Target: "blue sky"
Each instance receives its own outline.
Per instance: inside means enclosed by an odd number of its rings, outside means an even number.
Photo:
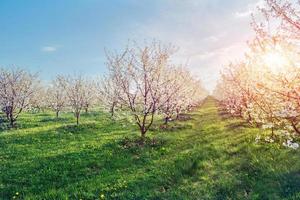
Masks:
[[[181,48],[174,58],[174,62],[189,62],[189,67],[195,75],[200,77],[209,90],[213,89],[222,66],[230,59],[238,59],[245,47],[245,42],[253,34],[249,25],[250,19],[250,14],[261,1],[254,0],[141,0],[34,0],[0,0],[0,65],[6,67],[16,66],[40,72],[42,78],[48,80],[59,74],[83,73],[87,75],[102,74],[105,70],[105,60],[104,49],[119,50],[123,48],[129,39],[141,41],[155,38],[164,42],[171,42]]]

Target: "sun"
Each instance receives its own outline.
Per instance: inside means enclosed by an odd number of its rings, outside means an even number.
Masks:
[[[273,72],[277,73],[280,72],[285,69],[288,64],[288,60],[282,53],[275,51],[271,51],[266,53],[262,56],[264,64]]]

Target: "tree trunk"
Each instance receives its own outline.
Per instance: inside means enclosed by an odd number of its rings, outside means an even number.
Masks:
[[[59,116],[59,111],[56,111],[56,118],[60,117]]]
[[[6,116],[7,120],[10,120],[9,115],[8,111],[7,113],[6,111]]]
[[[13,128],[15,128],[15,121],[13,117],[14,116],[10,116],[10,126]]]
[[[113,103],[111,107],[110,113],[111,111],[111,117],[114,117],[115,103]]]
[[[10,114],[11,110],[10,106],[4,106],[6,107],[2,108],[2,111],[5,112],[7,120],[10,121]]]
[[[294,130],[299,136],[300,134],[300,130],[299,130],[294,122],[291,123]]]
[[[249,111],[248,114],[248,120],[249,122],[252,121],[252,117]]]
[[[145,126],[142,126],[140,129],[141,133],[141,137],[142,143],[144,143],[146,135],[146,133],[147,131]]]
[[[80,113],[76,113],[76,124],[79,125],[79,123]]]
[[[164,124],[167,125],[169,121],[169,117],[165,117],[165,121]]]
[[[271,137],[274,138],[274,127],[272,125],[271,132]]]

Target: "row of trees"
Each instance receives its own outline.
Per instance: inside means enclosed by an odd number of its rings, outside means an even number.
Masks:
[[[71,108],[76,118],[77,125],[79,123],[80,115],[83,110],[87,111],[92,106],[101,106],[105,111],[110,112],[112,117],[124,116],[131,118],[138,126],[143,138],[151,126],[156,115],[162,115],[165,119],[165,123],[179,115],[190,110],[201,102],[205,98],[207,94],[200,81],[191,75],[189,71],[184,67],[175,65],[171,63],[170,59],[176,50],[172,45],[165,45],[155,41],[142,47],[134,44],[130,47],[128,46],[122,53],[107,53],[107,59],[108,73],[104,76],[100,78],[92,80],[80,75],[70,76],[57,76],[51,83],[46,85],[41,82],[37,75],[20,69],[0,69],[0,104],[3,112],[13,128],[16,124],[16,121],[22,111],[30,109],[35,109],[50,108],[55,112],[57,118],[62,110]]]
[[[1,110],[9,122],[11,127],[15,127],[18,118],[23,111],[51,108],[56,113],[56,117],[58,117],[60,112],[65,108],[71,107],[75,115],[77,123],[78,125],[81,110],[85,109],[87,111],[95,97],[93,82],[83,78],[82,76],[59,76],[48,85],[46,86],[41,82],[37,74],[33,74],[25,70],[16,68],[10,69],[0,68],[0,102]]]
[[[294,138],[300,136],[300,80],[299,55],[299,37],[300,33],[299,2],[292,3],[288,1],[266,0],[264,8],[259,8],[265,20],[259,23],[253,19],[252,25],[257,36],[249,43],[249,49],[242,61],[229,64],[222,72],[221,79],[216,88],[214,94],[221,102],[222,107],[233,115],[241,117],[251,123],[266,129],[270,129],[273,137],[271,141],[284,139],[284,145],[296,148],[300,145],[293,142]]]

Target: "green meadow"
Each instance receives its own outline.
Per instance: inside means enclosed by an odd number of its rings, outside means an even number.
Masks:
[[[214,99],[208,97],[197,110],[187,115],[184,119],[172,122],[166,127],[162,127],[162,120],[157,120],[149,133],[145,143],[141,144],[139,140],[139,133],[135,126],[125,121],[113,121],[107,114],[99,112],[91,112],[82,115],[81,124],[77,127],[71,113],[62,113],[59,119],[55,119],[55,114],[51,112],[29,113],[24,113],[18,121],[19,128],[9,130],[4,128],[0,129],[0,199],[92,199],[208,199],[291,199],[300,199],[300,151],[284,148],[281,144],[255,143],[255,137],[262,131],[252,127],[240,120],[231,118],[220,112]]]

